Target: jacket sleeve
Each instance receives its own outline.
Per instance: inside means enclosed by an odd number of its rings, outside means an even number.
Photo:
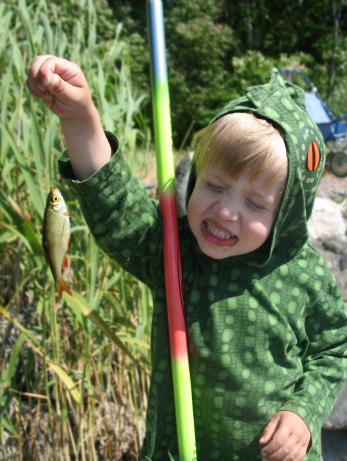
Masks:
[[[328,417],[346,377],[347,363],[346,347],[347,343],[347,314],[338,288],[334,279],[331,274],[327,272],[326,277],[329,281],[328,286],[320,300],[314,303],[307,315],[305,325],[308,342],[307,350],[303,358],[303,374],[296,386],[293,396],[281,409],[292,411],[300,416],[305,422],[311,432],[312,444],[320,437],[320,429]]]
[[[110,257],[114,259],[127,271],[151,287],[156,276],[162,272],[161,263],[162,244],[160,211],[158,205],[149,199],[142,183],[137,179],[133,177],[121,151],[118,146],[118,141],[113,135],[106,133],[114,153],[108,163],[86,180],[78,181],[74,175],[71,165],[65,152],[59,162],[59,169],[62,176],[68,183],[71,190],[78,198],[83,215],[97,243]]]

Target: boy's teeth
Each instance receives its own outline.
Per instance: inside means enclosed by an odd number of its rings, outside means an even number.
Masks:
[[[210,224],[207,224],[207,230],[212,234],[221,239],[225,239],[226,240],[231,238],[231,234],[216,228]]]

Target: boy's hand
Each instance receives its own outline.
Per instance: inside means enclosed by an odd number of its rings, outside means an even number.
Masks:
[[[27,86],[33,95],[43,100],[47,107],[61,119],[82,119],[88,116],[93,108],[93,104],[86,79],[78,65],[62,58],[49,55],[42,55],[35,58],[28,73]]]
[[[32,94],[43,100],[47,107],[60,118],[61,125],[67,145],[73,171],[79,180],[85,179],[102,167],[111,158],[111,147],[101,125],[99,115],[93,103],[85,76],[78,65],[65,59],[49,55],[35,57],[28,73],[27,85]]]
[[[263,461],[302,461],[307,451],[310,440],[310,433],[305,423],[299,416],[292,412],[288,411],[278,411],[265,428],[259,441],[263,446],[261,452]]]

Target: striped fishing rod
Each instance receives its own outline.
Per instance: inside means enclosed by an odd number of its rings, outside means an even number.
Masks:
[[[172,373],[179,457],[180,461],[196,461],[196,449],[190,374],[189,369],[187,340],[182,291],[182,280],[175,192],[175,174],[172,143],[169,94],[165,46],[163,9],[161,0],[147,0],[147,5],[151,60],[152,99],[159,193],[160,205],[163,223],[163,243],[165,284]]]

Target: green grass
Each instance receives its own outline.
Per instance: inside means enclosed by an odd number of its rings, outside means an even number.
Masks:
[[[0,116],[0,164],[3,178],[0,191],[0,344],[4,345],[9,334],[15,332],[15,341],[8,348],[0,347],[0,444],[8,455],[15,452],[18,459],[70,460],[120,459],[124,453],[135,460],[143,436],[144,416],[149,380],[149,341],[152,301],[148,289],[124,272],[98,249],[85,224],[77,204],[58,175],[57,158],[64,148],[57,118],[30,96],[26,88],[26,73],[34,56],[38,54],[57,54],[77,62],[85,72],[105,129],[118,133],[133,170],[140,171],[144,165],[146,149],[139,156],[137,146],[147,144],[146,127],[140,132],[134,127],[134,117],[138,116],[143,96],[135,96],[130,84],[126,44],[121,40],[121,26],[115,26],[114,40],[99,45],[96,29],[97,17],[92,1],[79,1],[79,19],[69,20],[70,32],[64,32],[64,18],[69,16],[67,3],[57,6],[40,1],[30,6],[23,0],[16,2],[8,0],[0,4],[0,97],[2,102]],[[66,274],[74,291],[74,298],[57,299],[54,284],[41,248],[41,226],[46,196],[52,183],[59,186],[73,214],[72,223],[71,269]]]

